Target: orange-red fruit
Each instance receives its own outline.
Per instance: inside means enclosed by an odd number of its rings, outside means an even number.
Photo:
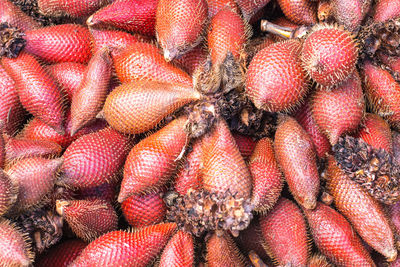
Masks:
[[[374,66],[372,62],[366,61],[361,69],[362,74],[365,82],[365,93],[374,111],[380,116],[387,120],[389,123],[398,128],[400,128],[400,84],[396,82],[392,75],[387,71],[383,69],[378,66]]]
[[[241,53],[242,53],[247,40],[247,33],[246,25],[241,16],[230,8],[229,7],[225,7],[218,12],[212,19],[210,25],[207,39],[208,43],[208,48],[210,52],[211,56],[212,63],[215,65],[220,65],[224,61],[226,56],[228,52],[231,52],[233,56],[237,59],[239,59]]]
[[[24,13],[21,9],[14,5],[11,1],[7,0],[1,0],[0,3],[0,22],[7,22],[10,26],[15,27],[24,31],[40,28],[40,24],[34,20],[33,19],[33,18]]]
[[[104,105],[104,116],[108,123],[115,129],[121,132],[126,133],[136,134],[145,132],[153,128],[165,117],[186,104],[202,97],[197,91],[190,87],[177,84],[146,81],[134,81],[134,82],[122,84],[113,90],[108,96]]]
[[[163,267],[177,266],[176,267],[194,266],[194,250],[193,237],[189,233],[182,231],[178,231],[170,240],[167,244],[161,256],[160,262],[158,266]]]
[[[276,161],[273,145],[273,141],[269,138],[264,138],[259,140],[249,161],[249,168],[253,179],[252,202],[256,211],[264,212],[273,207],[280,195],[283,185],[283,179],[282,174]]]
[[[206,248],[207,246],[207,255],[206,253],[207,266],[212,267],[227,266],[231,266],[240,267],[245,266],[244,259],[243,255],[240,252],[231,237],[227,232],[222,232],[220,236],[213,232],[212,236],[207,240]]]
[[[304,210],[314,241],[322,253],[338,266],[374,266],[374,263],[356,233],[352,228],[350,224],[341,214],[325,204],[319,202],[315,210]]]
[[[206,135],[202,138],[203,162],[203,167],[201,171],[203,182],[203,188],[211,193],[225,194],[228,190],[239,198],[247,199],[251,197],[252,184],[250,172],[244,160],[226,123],[222,118],[216,123],[211,132]]]
[[[264,238],[265,244],[265,248],[270,256],[281,266],[306,266],[310,248],[307,235],[307,229],[306,222],[301,211],[297,205],[288,199],[281,198],[271,211],[267,214],[260,217],[261,232]]]
[[[362,124],[363,126],[357,133],[356,137],[361,138],[366,142],[373,147],[377,149],[382,148],[386,150],[387,152],[392,153],[393,151],[391,130],[389,124],[383,119],[379,116],[371,113],[367,113],[364,120]]]
[[[18,194],[16,210],[21,211],[25,211],[32,207],[32,206],[41,204],[45,196],[52,191],[57,178],[58,172],[63,161],[62,158],[48,159],[36,157],[19,160],[6,171],[10,178],[13,184],[18,185]]]
[[[116,266],[130,266],[145,267],[155,258],[164,247],[172,235],[175,231],[177,227],[175,223],[165,223],[146,227],[134,232],[117,231],[113,231],[102,236],[92,242],[84,249],[80,255],[69,267],[100,266],[109,267]]]
[[[251,0],[236,0],[237,5],[239,6],[242,12],[243,17],[248,21],[260,10],[270,2],[270,0],[255,0],[257,1]]]
[[[16,200],[18,195],[18,186],[14,185],[12,181],[6,173],[2,170],[0,170],[0,216],[2,216],[9,210]]]
[[[158,0],[118,0],[120,1],[115,1],[109,5],[104,7],[88,18],[87,23],[90,27],[97,26],[104,26],[108,25],[125,30],[153,36],[155,32],[156,11]]]
[[[289,110],[299,104],[308,91],[309,87],[305,72],[303,71],[299,57],[301,47],[301,43],[297,40],[288,40],[290,41],[281,42],[270,45],[256,54],[250,63],[247,73],[246,92],[257,108],[263,109],[272,112],[276,112]]]
[[[95,53],[90,60],[85,73],[84,78],[79,87],[73,94],[71,106],[71,135],[73,135],[84,126],[86,126],[89,122],[94,120],[97,114],[101,111],[107,96],[111,78],[113,62],[111,58],[109,49],[106,46]]]
[[[158,223],[162,221],[166,213],[166,207],[164,202],[159,192],[155,192],[144,195],[133,195],[128,198],[124,201],[121,204],[122,213],[127,221],[132,227],[137,228],[147,226]]]
[[[184,148],[188,138],[184,130],[185,125],[187,118],[183,116],[174,120],[160,130],[139,142],[129,153],[124,166],[124,175],[121,186],[121,190],[117,199],[121,203],[131,195],[150,191],[163,185],[170,179],[178,163],[177,159]]]
[[[111,204],[104,200],[95,199],[93,200],[57,200],[56,203],[57,212],[64,218],[74,233],[80,238],[86,241],[91,241],[103,234],[117,229],[118,217],[114,209]]]
[[[94,12],[103,6],[112,1],[110,0],[96,0],[92,1],[80,0],[38,0],[37,2],[38,8],[40,13],[46,16],[52,17],[65,16],[75,18],[79,18],[86,17]]]
[[[297,24],[302,24],[300,25],[307,24],[305,25],[315,24],[317,21],[317,7],[316,3],[306,0],[278,0],[278,3],[282,10],[285,16],[291,21]]]
[[[344,26],[348,30],[354,32],[358,31],[366,14],[367,14],[370,8],[372,0],[356,0],[352,1],[342,0],[334,0],[329,3],[332,7],[334,17],[337,23]]]
[[[93,187],[83,188],[80,189],[74,192],[78,195],[74,198],[79,199],[91,200],[94,199],[102,199],[108,201],[109,203],[113,203],[116,199],[116,195],[117,185],[119,183],[118,179],[110,182],[106,182],[101,185]]]
[[[320,184],[315,151],[313,143],[310,137],[304,129],[300,126],[296,120],[288,116],[283,118],[281,123],[279,124],[275,134],[275,142],[274,146],[276,158],[281,168],[287,182],[290,190],[297,202],[306,209],[314,209],[316,205],[316,200]]]
[[[9,266],[20,266],[22,267],[31,265],[33,259],[33,255],[29,244],[26,236],[9,221],[5,219],[0,219],[0,266],[8,267]]]
[[[315,120],[312,115],[312,105],[310,100],[306,100],[302,107],[293,115],[299,123],[312,139],[315,149],[319,158],[324,158],[326,154],[331,150],[331,146],[327,137],[319,128]]]
[[[328,191],[333,197],[335,205],[339,212],[347,218],[357,232],[366,243],[383,255],[390,261],[396,260],[397,255],[397,251],[394,245],[394,234],[382,206],[366,192],[355,182],[350,179],[338,166],[334,158],[330,156],[328,157],[327,180],[327,187]]]
[[[319,84],[325,86],[330,87],[343,81],[355,70],[355,65],[357,61],[358,51],[356,41],[351,33],[339,27],[325,24],[315,26],[307,37],[303,44],[301,55],[302,62],[304,68],[312,79]]]
[[[336,88],[332,89],[331,91],[320,88],[314,95],[312,101],[312,115],[320,130],[325,133],[332,145],[336,144],[340,136],[345,133],[355,131],[359,125],[364,115],[365,103],[360,79],[356,71],[354,74]]]
[[[373,18],[374,22],[382,22],[386,21],[390,19],[394,19],[400,17],[400,2],[397,0],[381,0],[376,3],[374,10],[374,14]]]
[[[174,83],[178,83],[189,86],[192,86],[192,80],[190,76],[182,70],[165,61],[159,50],[154,44],[138,42],[125,49],[118,51],[113,54],[113,57],[116,73],[121,82],[124,83],[130,82],[136,80],[147,80],[159,82]]]
[[[24,108],[33,115],[41,120],[45,123],[59,132],[63,132],[64,110],[62,102],[63,97],[60,90],[52,77],[48,74],[34,57],[27,53],[23,52],[16,58],[12,59],[4,57],[1,60],[1,62],[8,73],[14,80],[20,101]]]
[[[59,25],[51,26],[25,32],[25,37],[26,41],[25,51],[35,55],[49,62],[69,62],[86,63],[92,55],[91,52],[91,39],[89,30],[81,25],[73,24],[63,24]]]
[[[222,9],[227,6],[237,13],[240,14],[240,11],[235,1],[236,0],[207,0],[208,6],[208,14],[209,18],[211,18],[215,15]]]
[[[71,239],[60,242],[62,243],[57,244],[44,253],[39,255],[37,259],[35,259],[35,267],[66,267],[74,261],[78,257],[81,252],[87,245],[85,242],[79,239]]]
[[[71,187],[83,188],[97,186],[114,179],[116,174],[123,165],[132,145],[132,141],[129,137],[125,136],[111,128],[108,127],[97,132],[85,135],[79,138],[70,145],[63,154],[64,162],[62,169],[63,172],[61,182]]]
[[[164,58],[168,61],[180,56],[193,48],[200,43],[204,29],[206,25],[206,21],[208,17],[207,10],[207,4],[206,0],[159,0],[157,5],[156,18],[156,25],[155,27],[157,40],[164,52]]]

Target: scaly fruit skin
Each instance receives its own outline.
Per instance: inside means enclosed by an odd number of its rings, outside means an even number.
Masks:
[[[375,7],[375,10],[373,18],[374,22],[382,22],[386,21],[390,19],[398,18],[400,15],[400,4],[398,1],[394,0],[382,0],[378,1]]]
[[[361,69],[362,74],[365,82],[365,93],[374,111],[380,116],[388,121],[392,125],[400,129],[400,101],[398,101],[400,98],[400,84],[396,82],[392,76],[388,71],[384,70],[379,67],[372,64],[372,62],[366,61]]]
[[[188,138],[184,130],[184,128],[187,118],[184,116],[174,120],[160,130],[139,142],[130,152],[125,162],[124,171],[124,175],[121,186],[121,190],[117,199],[121,203],[131,195],[150,191],[163,185],[170,179],[177,165],[176,160],[184,148]]]
[[[196,69],[205,64],[208,54],[208,49],[204,48],[202,44],[201,44],[184,54],[180,57],[175,59],[173,62],[184,70],[190,75],[193,76],[193,73],[194,75]]]
[[[214,65],[220,65],[224,60],[228,52],[231,52],[233,56],[237,59],[239,59],[240,55],[243,51],[247,38],[248,30],[246,29],[246,25],[240,15],[228,7],[225,7],[218,12],[212,19],[210,25],[207,40],[213,66]]]
[[[301,211],[297,205],[288,199],[280,198],[272,210],[267,214],[260,217],[261,232],[264,238],[265,244],[265,248],[270,257],[277,261],[281,266],[306,266],[310,248],[307,235],[307,229],[306,222]]]
[[[31,251],[30,245],[27,240],[29,238],[26,236],[9,221],[5,219],[0,219],[0,267],[12,267],[31,266],[33,258],[33,254]]]
[[[326,154],[330,151],[331,147],[328,139],[324,133],[320,130],[312,115],[312,110],[311,99],[307,99],[303,105],[294,115],[295,118],[312,139],[316,152],[319,158],[324,158]]]
[[[83,188],[76,191],[74,192],[78,195],[74,198],[79,199],[91,200],[96,199],[101,199],[105,200],[110,203],[114,203],[116,199],[117,184],[120,182],[116,179],[115,181],[107,182],[95,187]]]
[[[250,136],[238,134],[239,133],[232,133],[233,136],[241,154],[243,158],[247,160],[252,155],[255,148],[257,144],[257,140]]]
[[[85,135],[79,138],[70,145],[63,154],[64,162],[62,168],[63,174],[60,182],[66,185],[79,188],[84,188],[97,186],[114,179],[116,174],[123,165],[132,145],[132,141],[129,137],[125,136],[111,128],[108,127],[97,132]]]
[[[112,205],[104,200],[97,199],[93,200],[57,200],[56,203],[57,211],[66,221],[72,230],[77,236],[85,241],[89,242],[103,234],[117,229],[118,217]]]
[[[158,0],[122,0],[118,1],[115,1],[109,5],[104,7],[88,18],[87,24],[92,27],[94,26],[109,25],[114,26],[114,27],[132,32],[137,32],[145,35],[149,35],[153,36],[155,33],[156,11]]]
[[[301,43],[297,40],[288,40],[290,41],[281,42],[270,45],[256,54],[250,63],[247,73],[246,88],[246,92],[257,108],[263,109],[270,112],[276,112],[289,110],[299,104],[308,91],[308,81],[305,73],[302,68],[298,55],[300,53]]]
[[[236,0],[207,0],[208,8],[208,14],[209,18],[211,18],[217,14],[220,10],[227,6],[237,13],[240,14],[240,11],[235,1]]]
[[[231,266],[240,267],[245,266],[244,258],[236,246],[230,235],[226,232],[223,232],[220,236],[216,233],[213,233],[211,237],[207,241],[207,253],[206,258],[207,262],[207,266],[212,267],[227,266]]]
[[[18,188],[12,181],[6,173],[2,170],[0,170],[0,216],[2,216],[10,209],[17,199],[18,193]]]
[[[83,81],[82,81],[78,90],[74,92],[71,105],[71,134],[72,136],[80,129],[88,124],[88,122],[93,121],[102,108],[106,99],[111,79],[113,63],[111,58],[109,49],[105,47],[96,52],[90,60],[85,73]]]
[[[170,240],[167,244],[161,256],[160,262],[158,266],[161,267],[178,266],[176,267],[194,266],[194,250],[193,237],[189,233],[182,231],[178,231]]]
[[[34,20],[29,16],[22,11],[10,1],[8,0],[3,0],[1,1],[0,2],[0,22],[5,22],[9,23],[10,26],[15,27],[24,31],[40,28],[40,24]]]
[[[329,3],[332,7],[333,14],[336,22],[344,26],[348,30],[356,33],[359,29],[365,16],[368,12],[370,8],[372,0],[357,0],[353,1],[339,0],[334,0]]]
[[[4,124],[3,128],[9,135],[13,135],[19,130],[22,123],[25,118],[25,113],[19,99],[15,83],[3,67],[0,64],[0,119]]]
[[[81,252],[88,244],[79,239],[70,239],[62,242],[52,247],[44,253],[39,255],[37,259],[35,259],[35,266],[40,267],[46,267],[50,266],[55,267],[66,267],[74,261],[78,257]]]
[[[25,51],[35,55],[49,62],[68,62],[87,63],[92,55],[91,52],[91,40],[89,30],[83,26],[75,24],[63,24],[52,26],[44,27],[36,30],[26,31],[24,37],[26,41]]]
[[[330,87],[343,81],[355,70],[355,65],[357,61],[358,51],[356,42],[351,33],[339,27],[324,24],[313,27],[312,31],[307,37],[303,44],[301,55],[302,62],[304,68],[312,79],[319,84],[328,87]]]
[[[203,188],[210,193],[224,194],[229,191],[234,195],[239,198],[249,199],[251,196],[252,184],[250,172],[244,160],[226,123],[223,119],[219,119],[214,126],[210,133],[209,133],[202,138],[202,145],[203,155],[202,157],[203,167],[201,171],[201,175],[203,180]]]
[[[166,206],[159,192],[155,192],[144,195],[133,195],[131,196],[121,203],[122,215],[123,213],[124,217],[131,226],[135,228],[139,228],[147,226],[161,222],[164,218],[167,210]]]
[[[36,205],[41,205],[44,197],[52,191],[57,177],[58,172],[63,161],[62,158],[48,159],[35,157],[20,160],[6,170],[7,173],[14,184],[18,185],[18,194],[16,210],[20,212],[25,211]]]
[[[110,125],[115,129],[124,133],[137,134],[145,132],[152,129],[168,115],[184,105],[200,98],[201,96],[198,92],[191,87],[186,86],[182,86],[178,84],[153,82],[149,81],[135,81],[130,83],[124,83],[113,90],[108,96],[103,109],[105,118]]]
[[[278,3],[282,10],[285,16],[291,21],[297,24],[302,24],[300,25],[307,24],[305,25],[315,24],[317,21],[317,7],[316,3],[306,0],[278,0]]]
[[[391,130],[389,124],[383,119],[379,116],[371,113],[367,113],[364,120],[362,124],[363,126],[358,132],[355,137],[364,139],[363,140],[367,143],[373,147],[378,149],[381,148],[385,149],[388,152],[392,154],[393,150]]]
[[[137,42],[138,43],[133,44],[127,48],[114,53],[113,57],[116,73],[122,83],[127,83],[136,80],[147,80],[159,82],[174,83],[179,83],[183,85],[192,86],[192,80],[190,76],[182,70],[165,61],[164,57],[161,55],[159,50],[154,44]]]
[[[275,142],[274,147],[276,158],[280,166],[290,190],[297,202],[306,209],[311,209],[315,208],[317,195],[319,191],[319,187],[320,183],[316,159],[316,153],[311,139],[305,130],[298,124],[296,120],[288,116],[283,118],[281,123],[279,124],[275,134]]]
[[[354,228],[364,241],[377,251],[387,257],[388,261],[392,261],[396,259],[397,251],[394,245],[394,235],[387,218],[381,205],[366,192],[355,182],[350,179],[337,165],[337,163],[333,156],[328,156],[327,181],[326,186],[329,192],[333,197],[335,205],[339,212],[347,218]]]
[[[400,240],[400,202],[398,202],[394,204],[387,207],[388,214],[390,221],[391,225],[392,224],[395,235],[395,239],[398,247]]]
[[[53,17],[65,16],[75,18],[80,18],[88,16],[103,6],[113,1],[110,0],[96,0],[92,1],[78,0],[38,0],[37,3],[40,13],[46,16]]]
[[[255,211],[264,212],[272,208],[278,199],[280,195],[283,185],[283,178],[274,154],[273,141],[268,138],[264,138],[259,140],[249,161],[249,168],[253,179],[252,202]]]
[[[201,42],[202,34],[206,26],[207,14],[207,4],[206,0],[159,0],[157,5],[155,30],[157,39],[164,52],[164,58],[169,61],[182,55],[193,48]]]
[[[239,6],[242,12],[243,17],[248,21],[261,9],[265,6],[271,1],[269,0],[255,0],[251,1],[247,0],[236,0],[237,5]]]
[[[24,108],[33,115],[41,120],[48,125],[52,127],[59,132],[63,132],[64,110],[62,102],[63,97],[59,88],[54,80],[44,69],[35,58],[27,53],[21,52],[17,58],[11,59],[4,57],[0,60],[8,74],[14,79],[20,101]]]
[[[100,237],[91,243],[84,249],[80,255],[69,267],[88,266],[102,266],[106,267],[131,266],[144,267],[148,265],[158,254],[161,251],[177,228],[176,223],[165,223],[146,227],[134,232],[116,231],[110,232]]]
[[[338,266],[375,266],[375,265],[368,252],[364,247],[361,241],[349,223],[341,214],[325,204],[318,202],[317,207],[313,210],[304,210],[314,240],[320,251]]]
[[[329,91],[323,88],[319,89],[312,97],[312,115],[320,130],[325,133],[332,145],[336,144],[340,136],[345,133],[355,131],[361,122],[364,115],[365,103],[361,82],[358,74],[355,71],[354,74],[336,88]]]
[[[46,70],[55,80],[63,91],[68,100],[71,101],[73,95],[78,89],[80,84],[84,77],[84,74],[86,69],[86,65],[80,63],[70,62],[62,62],[64,63],[59,63],[47,66]]]
[[[393,130],[392,133],[392,137],[393,153],[394,159],[393,157],[394,162],[396,162],[399,166],[400,164],[400,133],[396,131]]]

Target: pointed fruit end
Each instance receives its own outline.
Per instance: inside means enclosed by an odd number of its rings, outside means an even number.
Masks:
[[[303,202],[302,205],[305,209],[312,210],[316,208],[317,203],[316,198],[312,197],[306,197]]]

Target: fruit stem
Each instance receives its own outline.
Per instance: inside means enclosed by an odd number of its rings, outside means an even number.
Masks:
[[[261,31],[267,32],[273,34],[280,36],[286,39],[299,38],[301,38],[305,36],[309,31],[309,27],[305,26],[301,26],[295,29],[278,25],[270,22],[271,21],[265,20],[261,20]]]

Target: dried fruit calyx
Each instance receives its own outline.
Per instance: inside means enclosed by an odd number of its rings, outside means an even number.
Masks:
[[[24,34],[17,29],[18,28],[10,27],[8,23],[4,22],[5,23],[0,23],[0,57],[5,56],[9,58],[13,58],[17,57],[19,53],[24,47],[27,41],[23,38]]]
[[[233,235],[237,236],[240,231],[247,228],[253,216],[251,212],[253,208],[249,199],[239,198],[228,191],[223,194],[210,193],[202,190],[198,191],[190,189],[185,196],[180,196],[175,192],[169,192],[164,198],[168,207],[167,220],[176,222],[179,227],[197,236],[201,236],[205,231],[224,230],[230,230]]]
[[[337,144],[333,147],[333,151],[335,154],[335,158],[340,168],[353,180],[358,183],[370,193],[376,199],[386,204],[392,204],[400,200],[400,166],[394,163],[393,157],[388,152],[383,149],[378,149],[374,148],[361,139],[348,136],[340,138]]]

